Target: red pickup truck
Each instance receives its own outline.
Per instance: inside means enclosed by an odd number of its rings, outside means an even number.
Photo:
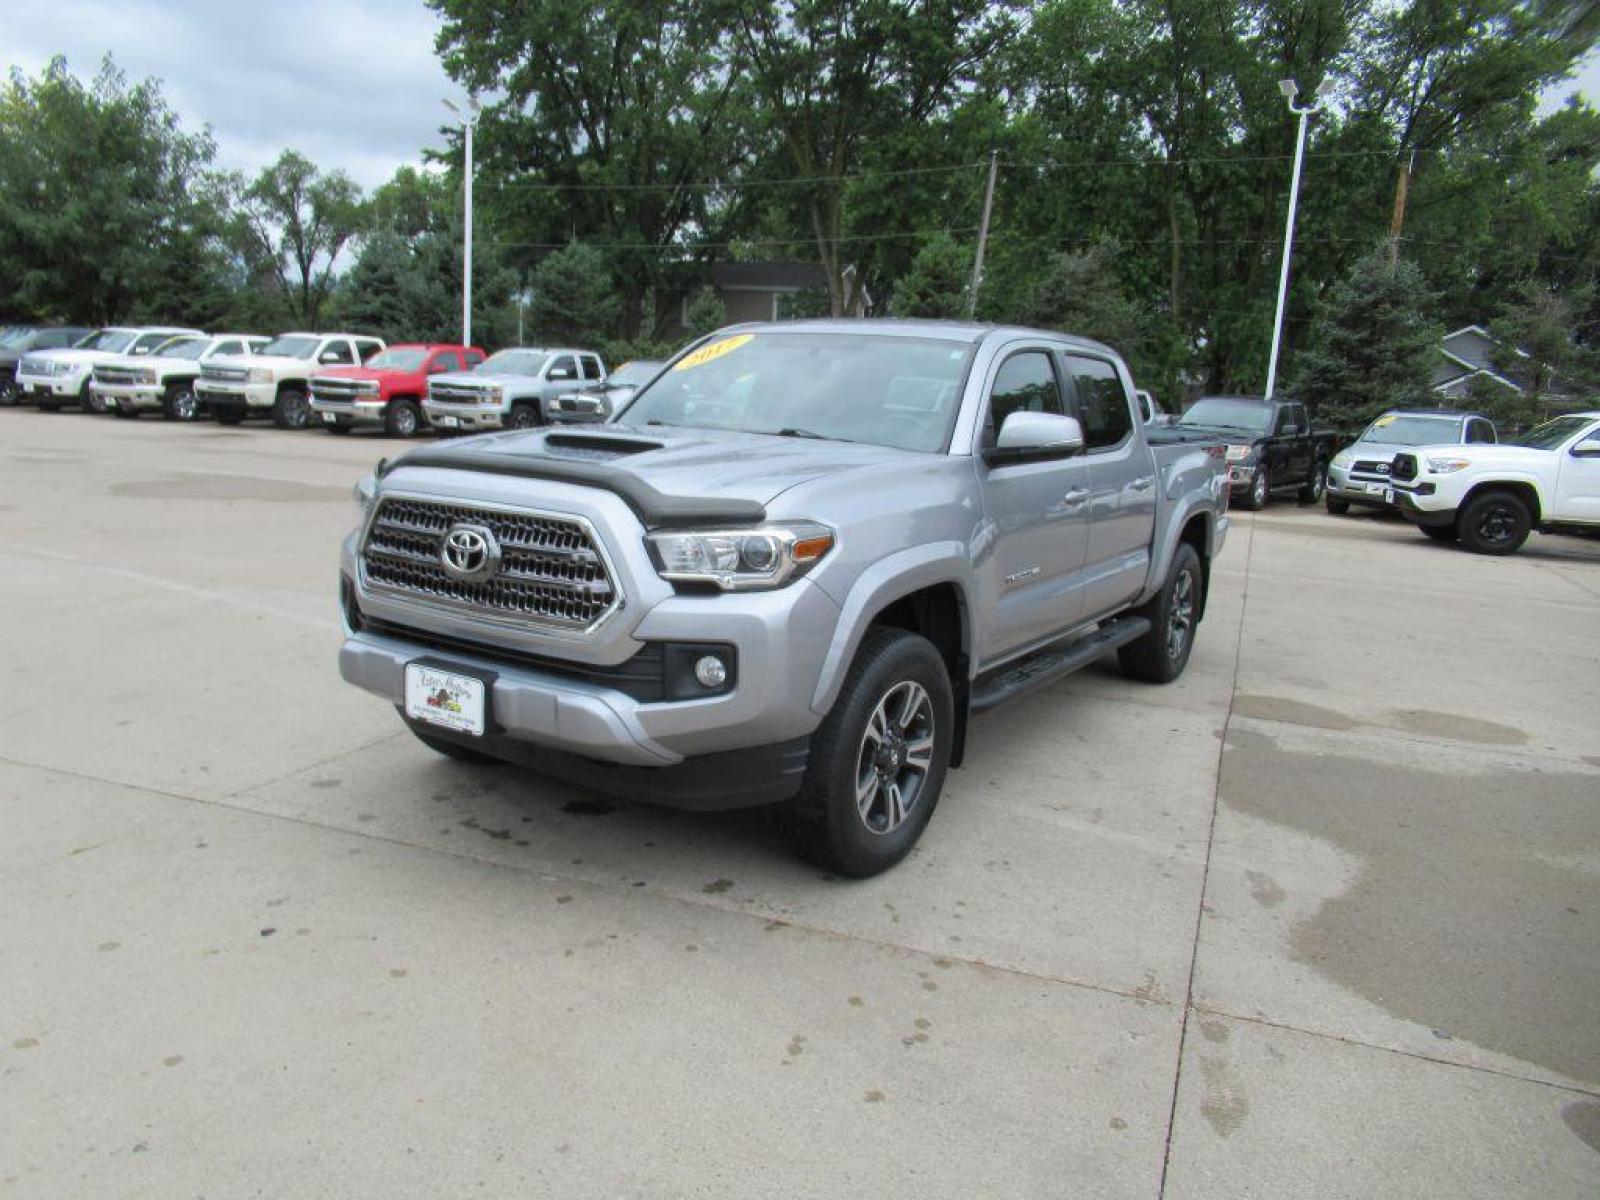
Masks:
[[[426,426],[420,401],[426,396],[428,376],[472,369],[485,359],[483,349],[455,344],[393,344],[360,366],[332,368],[311,378],[309,386],[313,423],[320,423],[332,434],[346,434],[358,424],[381,424],[387,437],[411,437]]]

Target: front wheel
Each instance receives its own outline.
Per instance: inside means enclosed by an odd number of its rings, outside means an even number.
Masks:
[[[392,438],[410,438],[416,435],[421,425],[421,413],[415,402],[404,397],[393,401],[389,404],[385,414],[384,426],[386,435]]]
[[[14,377],[10,376],[0,377],[0,406],[15,406],[18,401],[18,389]]]
[[[305,393],[298,388],[286,387],[280,391],[272,408],[272,417],[278,428],[291,429],[304,429],[308,425],[310,410]]]
[[[920,838],[939,799],[953,743],[954,705],[951,683],[943,657],[928,639],[896,628],[869,628],[834,705],[813,740],[802,790],[783,813],[799,854],[831,872],[861,878],[877,875],[903,859]]]
[[[1258,469],[1244,503],[1244,507],[1251,511],[1259,511],[1265,508],[1270,495],[1271,486],[1267,468],[1263,465]]]
[[[532,428],[540,424],[539,414],[536,408],[530,404],[520,403],[514,406],[507,422],[511,429],[525,429]]]
[[[189,422],[197,420],[200,412],[199,403],[191,387],[186,385],[178,385],[168,390],[164,400],[163,409],[165,418],[172,421]]]
[[[1201,610],[1205,579],[1200,558],[1192,544],[1180,543],[1161,591],[1143,606],[1139,614],[1151,622],[1150,631],[1118,650],[1119,663],[1126,676],[1146,682],[1166,683],[1176,679],[1184,670],[1191,652]]]
[[[1330,495],[1325,497],[1325,504],[1327,512],[1332,515],[1339,516],[1346,515],[1352,506],[1349,501],[1336,499]]]
[[[1299,489],[1298,498],[1305,503],[1315,503],[1322,499],[1326,488],[1327,476],[1327,464],[1318,462],[1315,466],[1311,478]]]
[[[101,397],[86,383],[80,392],[78,402],[81,410],[98,415],[103,415],[108,411],[105,400]]]
[[[1532,515],[1527,505],[1515,494],[1503,491],[1491,491],[1475,497],[1461,511],[1458,522],[1458,538],[1461,545],[1472,552],[1487,555],[1508,555],[1520,548],[1532,529]]]

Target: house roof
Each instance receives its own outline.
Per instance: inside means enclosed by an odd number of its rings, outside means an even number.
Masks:
[[[711,268],[712,281],[717,288],[724,290],[748,290],[793,291],[827,286],[827,276],[820,264],[799,262],[732,262],[713,264]]]

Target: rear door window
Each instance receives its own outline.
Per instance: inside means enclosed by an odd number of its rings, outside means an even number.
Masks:
[[[324,343],[318,355],[318,361],[325,365],[333,365],[338,364],[353,365],[354,357],[349,344],[342,339],[336,339]]]
[[[547,373],[547,379],[576,379],[576,365],[572,356],[564,354],[553,361]]]
[[[1086,450],[1115,447],[1131,434],[1133,421],[1128,397],[1117,370],[1110,361],[1068,354],[1064,360],[1076,394],[1077,416],[1083,428]]]
[[[430,373],[441,373],[458,371],[462,368],[459,356],[454,352],[441,352],[435,358]]]
[[[244,352],[244,348],[240,342],[235,340],[229,340],[218,343],[213,349],[208,356],[238,355]]]
[[[598,380],[602,378],[601,366],[598,359],[589,355],[584,355],[581,360],[584,380]]]

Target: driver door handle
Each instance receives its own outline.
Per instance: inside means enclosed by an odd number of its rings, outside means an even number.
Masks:
[[[1148,490],[1153,486],[1155,481],[1153,476],[1142,476],[1134,479],[1128,485],[1130,490],[1135,491],[1144,491]]]
[[[1082,502],[1088,498],[1090,494],[1090,490],[1086,488],[1076,488],[1068,491],[1063,497],[1065,503],[1071,505],[1075,505]]]

